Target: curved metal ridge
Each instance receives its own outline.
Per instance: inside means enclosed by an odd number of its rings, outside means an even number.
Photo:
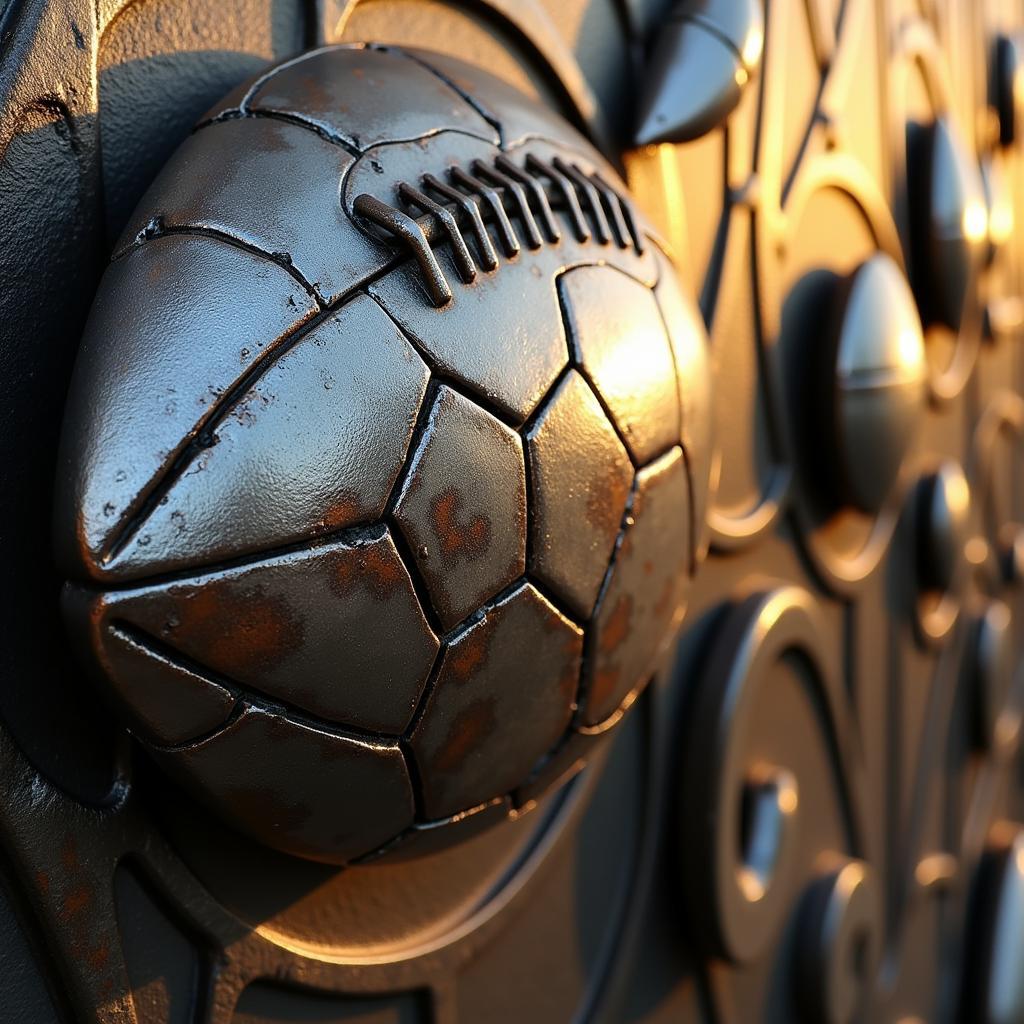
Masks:
[[[397,200],[419,216],[411,215],[366,192],[353,199],[353,212],[385,233],[389,242],[407,248],[420,266],[432,304],[441,309],[452,300],[452,291],[432,247],[448,244],[459,277],[466,285],[475,281],[478,267],[485,272],[496,270],[501,263],[487,225],[495,230],[506,260],[517,259],[524,245],[531,250],[560,243],[562,235],[553,211],[558,209],[568,217],[577,242],[631,248],[641,255],[645,248],[630,201],[598,174],[556,158],[553,166],[529,153],[521,166],[504,154],[491,163],[475,159],[470,171],[457,166],[448,169],[448,182],[428,173],[421,175],[420,187],[404,181],[396,185]]]

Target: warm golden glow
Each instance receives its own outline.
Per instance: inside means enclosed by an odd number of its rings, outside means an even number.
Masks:
[[[755,67],[759,62],[763,48],[764,38],[763,28],[759,25],[752,25],[740,50],[741,59],[747,68]]]
[[[1014,219],[1012,206],[1004,200],[997,200],[993,205],[989,215],[989,237],[993,244],[1001,245],[1007,241],[1013,233],[1014,225]]]
[[[779,790],[778,799],[778,803],[779,807],[784,814],[789,815],[795,813],[798,807],[799,800],[796,788],[791,786],[784,786]]]
[[[947,883],[956,877],[958,865],[955,857],[948,853],[941,852],[926,856],[919,862],[915,870],[915,879],[921,888],[926,888]]]
[[[966,512],[970,503],[970,491],[966,478],[959,474],[952,474],[947,477],[946,484],[947,500],[950,510],[954,512]]]
[[[921,370],[923,362],[923,345],[920,333],[913,327],[908,325],[899,331],[897,338],[897,355],[899,366],[902,370],[907,371],[907,376],[912,376]]]
[[[756,872],[744,866],[738,873],[738,881],[744,897],[751,903],[759,902],[766,894],[766,886]]]
[[[984,565],[989,556],[989,546],[986,540],[982,537],[975,536],[968,541],[965,547],[965,555],[969,563],[976,566]]]
[[[988,232],[988,215],[984,203],[979,200],[971,200],[966,205],[963,213],[962,228],[965,238],[972,243],[978,243],[985,239]]]

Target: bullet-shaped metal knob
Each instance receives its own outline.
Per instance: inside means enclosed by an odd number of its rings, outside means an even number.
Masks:
[[[647,73],[648,85],[641,100],[635,139],[637,145],[695,140],[723,122],[739,103],[743,90],[759,69],[764,44],[764,21],[761,0],[685,0],[676,6],[655,47]]]

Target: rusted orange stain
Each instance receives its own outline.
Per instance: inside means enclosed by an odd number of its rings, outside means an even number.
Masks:
[[[430,767],[431,771],[443,774],[456,774],[462,771],[466,760],[486,742],[497,730],[497,720],[495,708],[495,698],[491,697],[470,704],[454,718],[440,750]]]
[[[431,515],[434,532],[439,542],[442,554],[448,558],[462,557],[472,561],[486,553],[490,543],[491,528],[489,518],[479,514],[466,522],[462,521],[461,510],[462,499],[456,488],[451,487],[438,494],[431,503]]]

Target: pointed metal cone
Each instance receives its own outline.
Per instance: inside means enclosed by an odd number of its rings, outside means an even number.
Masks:
[[[649,84],[640,103],[638,125],[634,135],[634,145],[641,146],[662,143],[679,143],[695,140],[720,125],[737,106],[750,73],[744,66],[737,51],[701,22],[687,18],[667,25],[654,52],[648,74]]]

